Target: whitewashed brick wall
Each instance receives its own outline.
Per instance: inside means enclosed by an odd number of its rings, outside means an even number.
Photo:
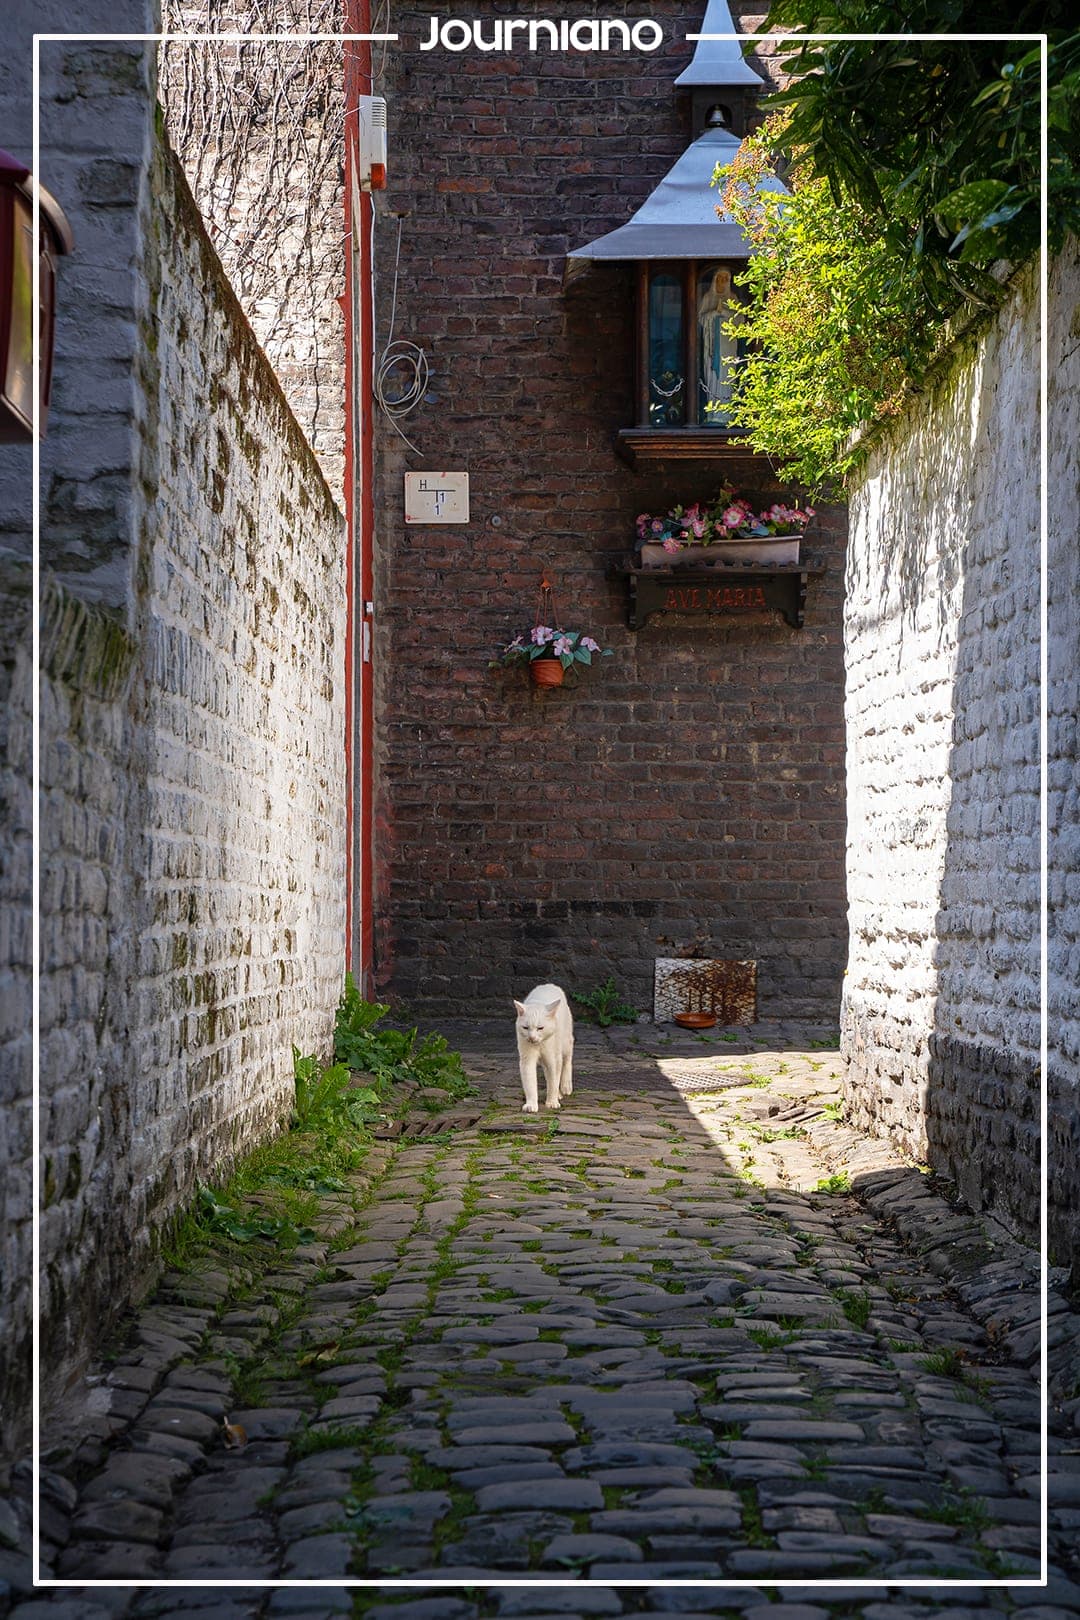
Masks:
[[[1051,1254],[1054,1262],[1072,1265],[1074,1282],[1080,1279],[1080,765],[1080,476],[1076,467],[1080,440],[1080,244],[1073,240],[1052,268],[1048,314],[1048,582],[1048,956],[1048,1082]]]
[[[0,1214],[0,1461],[17,1452],[29,1435],[31,1252],[31,702],[34,678],[31,645],[31,540],[32,462],[30,445],[1,445],[0,450],[0,792],[0,1184],[4,1191]],[[105,444],[114,447],[112,412],[118,375],[102,357],[116,340],[115,318],[128,292],[128,259],[114,240],[108,276],[89,246],[104,209],[115,230],[108,171],[96,170],[103,135],[112,140],[112,153],[130,154],[132,99],[140,103],[134,152],[145,148],[147,74],[122,48],[110,62],[82,51],[71,66],[86,93],[62,129],[46,130],[39,176],[53,193],[64,193],[65,207],[85,230],[76,259],[64,262],[66,293],[60,310],[65,349],[81,361],[81,375],[100,384],[94,404]],[[0,143],[29,165],[32,159],[30,66],[34,31],[148,31],[158,27],[154,0],[13,0],[4,10],[5,49],[0,60]],[[98,596],[108,594],[109,534],[125,495],[105,457],[97,457],[96,480],[89,477],[81,493],[85,545],[79,564],[90,595],[90,552],[100,537]],[[68,325],[81,301],[91,318],[77,331]],[[80,422],[70,422],[72,445],[78,441]]]
[[[8,552],[0,576],[4,621],[9,637],[0,660],[0,1188],[0,1322],[6,1326],[0,1350],[0,1409],[6,1414],[4,1442],[0,1456],[25,1436],[30,1367],[27,1333],[30,1318],[31,1152],[31,861],[31,668],[26,571]],[[18,488],[24,481],[15,475],[10,483]],[[0,468],[0,486],[6,469]]]
[[[842,1019],[851,1110],[858,1123],[887,1132],[913,1155],[949,1176],[968,1200],[1032,1234],[1038,1219],[1039,887],[1039,312],[1035,272],[1021,276],[989,330],[959,342],[938,379],[873,453],[852,501],[846,618],[849,824],[848,867],[851,943]]]
[[[327,1047],[344,966],[344,526],[324,478],[210,246],[178,164],[154,131],[153,62],[140,51],[83,53],[61,46],[47,69],[47,140],[55,149],[52,184],[72,214],[78,249],[65,270],[62,346],[43,487],[43,549],[48,564],[42,632],[42,884],[43,1372],[47,1397],[57,1391],[153,1273],[156,1234],[194,1191],[284,1118],[292,1093],[291,1045]],[[104,111],[119,97],[124,157],[107,156]],[[87,149],[85,123],[96,105],[98,123]]]

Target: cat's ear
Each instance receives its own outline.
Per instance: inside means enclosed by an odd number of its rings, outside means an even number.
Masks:
[[[526,1011],[524,1004],[514,998],[513,1004],[519,1017],[524,1016]]]
[[[561,1004],[560,1000],[556,1000],[547,1005],[547,1011],[549,1015],[554,1015],[558,1010]]]

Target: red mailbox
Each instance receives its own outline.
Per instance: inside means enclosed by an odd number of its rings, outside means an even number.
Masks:
[[[33,249],[32,205],[35,184],[26,166],[0,149],[0,442],[23,442],[32,439]],[[55,266],[58,256],[73,249],[73,236],[61,207],[41,186],[37,187],[40,209],[40,421],[43,434],[51,386],[55,301]]]

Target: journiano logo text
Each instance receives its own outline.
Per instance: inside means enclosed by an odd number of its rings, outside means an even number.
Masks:
[[[463,51],[470,48],[486,51],[511,52],[516,48],[530,52],[547,51],[607,52],[615,50],[655,52],[663,42],[663,30],[653,19],[641,19],[633,23],[617,19],[579,19],[574,21],[543,19],[471,20],[452,18],[442,21],[430,16],[430,36],[420,44],[420,50],[428,51],[440,46],[449,51]]]

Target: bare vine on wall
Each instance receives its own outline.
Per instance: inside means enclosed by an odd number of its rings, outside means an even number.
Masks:
[[[220,43],[162,43],[159,60],[159,90],[170,140],[181,160],[216,249],[260,343],[279,376],[293,410],[322,461],[332,487],[339,491],[343,444],[344,358],[339,296],[344,288],[343,164],[344,126],[342,47],[338,42],[299,44],[253,40]],[[342,0],[163,0],[164,32],[330,33],[342,30]]]

